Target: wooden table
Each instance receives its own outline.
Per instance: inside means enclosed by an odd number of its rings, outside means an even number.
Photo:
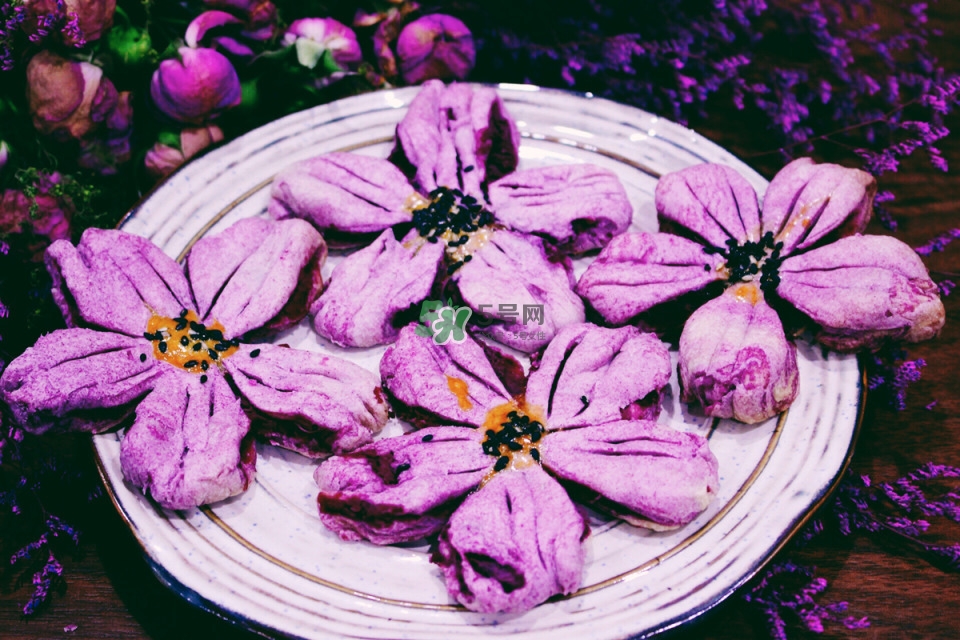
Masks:
[[[18,609],[29,596],[27,587],[12,591],[7,583],[0,597],[0,638],[151,638],[156,640],[191,638],[249,638],[254,636],[191,606],[160,584],[146,564],[136,543],[107,499],[93,505],[77,558],[63,558],[68,586],[41,615],[29,620],[22,619]],[[800,563],[815,565],[831,585],[822,600],[850,602],[850,614],[870,617],[871,628],[853,632],[833,623],[822,637],[879,638],[960,638],[960,575],[945,573],[915,555],[880,540],[857,534],[850,537],[823,536],[795,557]],[[910,348],[911,357],[923,357],[927,363],[922,380],[910,388],[907,410],[898,412],[882,404],[877,396],[868,396],[863,427],[852,466],[854,473],[868,473],[876,480],[893,480],[928,460],[960,467],[960,291],[945,299],[948,323],[939,340]],[[896,236],[915,247],[937,234],[960,225],[960,122],[955,118],[949,123],[956,133],[942,148],[955,172],[940,174],[919,158],[908,161],[900,173],[883,177],[883,186],[899,195],[894,211],[902,223]],[[762,619],[737,594],[672,636],[683,638],[766,638]],[[736,128],[720,128],[713,119],[699,129],[759,167],[769,169],[770,158],[749,159],[751,154],[763,149],[762,142],[744,140]],[[938,10],[946,32],[940,56],[957,70],[960,11],[952,2]],[[960,274],[960,241],[926,260],[930,270]],[[58,444],[59,451],[92,468],[89,446],[72,442]],[[950,531],[953,540],[960,539],[960,527]],[[69,625],[77,625],[71,633],[63,630]],[[938,403],[931,409],[924,408],[935,399]],[[875,223],[872,232],[883,232]]]

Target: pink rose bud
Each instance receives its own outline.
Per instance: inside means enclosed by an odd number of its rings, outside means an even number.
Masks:
[[[476,54],[472,34],[463,22],[456,18],[443,14],[431,14],[420,18],[406,26],[400,34],[397,43],[397,53],[402,78],[409,84],[418,84],[430,79],[464,79],[474,67]]]
[[[241,16],[245,22],[245,28],[242,35],[246,38],[258,41],[264,41],[273,37],[277,24],[277,8],[271,0],[203,0],[207,6],[226,11],[231,11],[235,14]]]
[[[223,131],[216,125],[209,125],[201,128],[188,128],[181,131],[179,139],[179,148],[158,142],[147,152],[145,159],[145,166],[152,175],[159,178],[168,175],[188,160],[204,149],[224,139]]]
[[[154,103],[162,113],[175,120],[188,123],[200,123],[209,118],[216,118],[223,110],[241,104],[241,87],[237,73],[228,59],[214,49],[181,47],[179,51],[179,59],[164,60],[154,74],[151,83],[150,93]]]
[[[315,68],[325,52],[329,51],[335,63],[345,70],[357,68],[362,60],[362,53],[355,34],[349,27],[331,18],[305,18],[293,22],[284,34],[283,41],[284,46],[295,45],[299,63],[308,68]]]
[[[54,135],[60,140],[79,139],[88,134],[95,126],[91,113],[92,108],[100,90],[101,81],[112,89],[112,83],[104,79],[102,69],[90,63],[67,60],[45,49],[33,57],[27,67],[27,96],[35,128],[44,135]]]
[[[214,10],[202,13],[189,24],[185,34],[185,43],[192,48],[204,46],[217,49],[227,54],[243,58],[249,58],[254,55],[254,51],[237,37],[233,37],[232,32],[238,32],[236,25],[243,25],[242,21],[228,13]]]

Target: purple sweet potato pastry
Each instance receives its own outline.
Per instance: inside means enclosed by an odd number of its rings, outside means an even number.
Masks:
[[[417,335],[415,326],[407,326],[401,331],[397,342],[386,350],[380,364],[383,386],[394,400],[400,414],[415,424],[460,424],[478,427],[483,424],[489,411],[495,407],[510,402],[511,395],[488,356],[488,351],[473,339],[437,345],[432,339]]]
[[[218,369],[210,369],[207,382],[201,383],[198,376],[169,373],[158,380],[153,390],[136,408],[136,417],[121,443],[121,465],[126,479],[167,508],[182,509],[219,501],[244,491],[254,477],[256,456],[252,439],[248,435],[250,420],[242,410],[240,401]]]
[[[661,303],[674,300],[685,294],[697,291],[722,278],[725,261],[718,255],[705,255],[702,246],[683,237],[662,233],[631,233],[616,237],[601,252],[598,257],[581,277],[576,290],[589,301],[602,316],[611,323],[623,324]]]
[[[220,500],[244,490],[253,477],[256,453],[252,445],[251,418],[263,426],[266,439],[312,455],[362,445],[387,421],[387,409],[376,376],[333,358],[249,343],[256,336],[300,321],[322,288],[320,271],[327,249],[319,233],[303,220],[243,220],[217,236],[198,241],[187,258],[188,273],[147,240],[118,230],[87,229],[77,248],[62,240],[51,245],[46,262],[53,278],[53,294],[70,328],[45,336],[8,366],[0,378],[0,399],[10,405],[15,420],[28,431],[68,430],[101,431],[136,414],[121,444],[121,464],[125,478],[167,508],[185,508]]]
[[[397,143],[391,159],[407,172],[414,185],[425,194],[441,186],[458,189],[480,200],[484,198],[483,189],[491,182],[515,170],[518,162],[519,132],[513,120],[508,116],[503,102],[492,88],[476,88],[456,83],[446,86],[439,80],[432,80],[423,84],[420,92],[411,103],[408,113],[397,127]]]
[[[918,341],[935,337],[944,323],[944,310],[938,290],[913,250],[894,238],[858,235],[870,219],[877,184],[866,172],[802,158],[789,163],[771,181],[759,212],[756,195],[746,180],[728,167],[707,164],[692,166],[661,178],[656,191],[656,205],[663,225],[682,234],[629,234],[614,239],[583,275],[576,290],[609,322],[621,325],[658,306],[717,283],[726,288],[726,293],[689,319],[680,343],[679,362],[686,400],[700,403],[708,415],[758,422],[786,409],[797,394],[795,354],[773,309],[786,309],[791,305],[807,316],[821,344],[843,351],[877,347],[887,339]],[[736,302],[738,298],[751,300],[749,306]]]
[[[671,364],[666,346],[652,334],[642,333],[633,326],[614,329],[599,328],[589,324],[580,324],[567,327],[559,333],[541,358],[538,369],[531,372],[526,389],[526,403],[544,408],[544,416],[553,430],[603,423],[621,419],[632,406],[645,400],[659,413],[660,392],[669,383]]]
[[[331,458],[317,468],[314,477],[320,491],[318,497],[321,521],[345,540],[368,540],[376,544],[391,544],[415,540],[438,532],[465,495],[476,488],[495,462],[480,446],[482,435],[478,430],[459,427],[436,427],[370,444],[350,454]]]
[[[453,514],[440,536],[432,560],[440,566],[449,592],[465,607],[478,612],[521,612],[529,610],[552,595],[572,593],[579,587],[584,555],[581,543],[585,525],[583,519],[561,486],[538,466],[534,465],[520,470],[497,474],[479,491],[469,496]]]
[[[728,288],[723,295],[706,303],[690,316],[680,337],[680,347],[685,355],[680,361],[679,372],[684,401],[699,404],[710,416],[735,419],[747,423],[759,422],[786,409],[797,396],[799,378],[796,357],[796,347],[785,337],[783,327],[777,314],[766,302],[760,289],[751,283]]]
[[[632,220],[632,208],[625,191],[615,174],[595,165],[575,164],[571,165],[557,165],[514,172],[491,184],[489,190],[490,202],[500,221],[519,232],[541,235],[570,254],[579,254],[604,246],[615,236],[625,231]]]
[[[889,338],[914,342],[930,339],[938,334],[944,323],[944,309],[936,284],[931,281],[925,267],[916,252],[901,242],[889,236],[849,236],[789,260],[781,267],[781,282],[777,293],[811,318],[821,329],[817,340],[834,349],[850,351],[865,347],[873,349]]]
[[[113,427],[132,411],[137,401],[145,395],[164,372],[153,358],[141,362],[139,355],[152,352],[152,345],[145,339],[85,329],[58,330],[39,338],[36,343],[7,366],[0,381],[0,392],[17,422],[33,433],[70,429],[97,432]]]
[[[351,153],[336,152],[302,161],[282,170],[273,182],[269,212],[276,219],[295,217],[306,219],[325,234],[332,232],[348,239],[358,234],[378,233],[394,225],[411,221],[412,209],[418,202],[419,196],[397,167],[386,160]]]
[[[378,377],[362,367],[329,355],[262,344],[258,345],[240,345],[235,356],[223,360],[224,368],[256,415],[264,415],[294,429],[303,435],[291,438],[288,430],[279,434],[261,433],[268,441],[313,457],[332,451],[339,453],[352,450],[369,442],[372,434],[378,432],[387,421],[387,406],[381,395]]]
[[[659,530],[674,529],[689,522],[707,507],[719,487],[718,464],[705,439],[695,434],[681,432],[648,420],[635,421],[620,421],[553,433],[545,439],[541,450],[545,464],[556,478],[586,490],[584,497],[590,505],[613,514],[636,526]]]
[[[188,256],[187,265],[198,307],[198,315],[205,322],[216,319],[225,325],[224,335],[230,339],[261,328],[271,332],[281,330],[299,322],[323,288],[320,270],[327,257],[327,248],[321,236],[302,220],[291,220],[279,225],[267,219],[247,219],[239,221],[219,235],[201,239]]]
[[[413,238],[398,242],[391,229],[387,229],[370,245],[348,256],[334,269],[326,291],[314,304],[310,311],[313,318],[313,326],[317,333],[342,346],[367,347],[390,342],[396,339],[399,329],[395,320],[397,314],[417,305],[429,295],[443,259],[444,249],[439,243],[423,243],[413,234]]]
[[[590,164],[552,167],[514,173],[518,163],[519,132],[495,89],[430,81],[425,83],[397,128],[395,148],[388,161],[349,153],[334,153],[307,160],[282,171],[274,183],[269,211],[277,220],[296,216],[314,224],[334,247],[372,243],[368,249],[348,257],[333,274],[332,283],[313,308],[315,330],[342,346],[371,346],[396,340],[398,326],[416,316],[405,312],[427,300],[445,300],[458,293],[472,311],[474,326],[489,326],[488,337],[527,353],[541,349],[562,327],[584,321],[583,303],[574,292],[570,257],[602,246],[628,227],[633,210],[615,174]],[[358,293],[357,283],[363,283],[363,294]]]
[[[487,331],[500,342],[523,352],[536,351],[548,343],[562,327],[585,321],[583,303],[573,290],[574,280],[570,260],[550,261],[540,239],[527,237],[505,230],[491,231],[486,243],[473,254],[473,259],[455,272],[453,278],[464,301],[468,306],[489,317],[490,321],[501,320]],[[523,318],[524,311],[532,309],[544,310],[537,320]],[[508,304],[514,315],[503,310]]]
[[[344,540],[368,540],[378,544],[407,542],[440,532],[431,557],[441,567],[450,595],[470,610],[482,612],[524,612],[556,594],[571,593],[579,586],[584,553],[585,524],[571,497],[611,513],[635,525],[657,529],[674,528],[689,523],[707,506],[717,488],[717,463],[703,437],[654,424],[660,410],[659,395],[669,380],[670,366],[665,344],[633,327],[610,329],[584,323],[565,327],[547,347],[525,385],[517,383],[519,363],[468,336],[461,342],[438,343],[408,325],[380,361],[383,384],[399,415],[421,429],[402,436],[384,439],[346,455],[335,455],[322,463],[315,475],[321,521]]]

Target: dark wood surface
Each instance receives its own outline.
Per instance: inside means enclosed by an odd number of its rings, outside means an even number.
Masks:
[[[29,586],[17,588],[5,580],[0,597],[0,638],[151,638],[155,640],[190,638],[249,638],[254,636],[186,603],[156,580],[141,554],[141,550],[106,498],[91,505],[78,555],[63,557],[67,586],[38,617],[26,620],[18,612],[29,595]],[[856,534],[848,538],[826,535],[792,556],[803,564],[814,565],[831,584],[823,600],[849,602],[851,615],[870,617],[871,628],[853,631],[831,623],[823,636],[791,630],[791,637],[898,638],[959,638],[960,630],[960,575],[941,571],[913,553],[880,540]],[[921,381],[911,387],[906,410],[898,412],[884,405],[877,396],[868,396],[863,426],[852,466],[853,472],[870,474],[875,480],[893,480],[928,460],[960,467],[960,291],[945,299],[948,322],[939,340],[909,348],[911,357],[922,357],[928,362]],[[956,135],[942,146],[954,170],[947,175],[934,171],[922,159],[909,160],[898,174],[883,177],[882,185],[899,195],[893,211],[902,223],[896,236],[915,247],[937,234],[960,225],[960,136]],[[678,638],[766,638],[764,623],[738,593],[671,636]],[[761,140],[745,140],[740,130],[715,125],[720,118],[699,125],[701,131],[769,173],[771,157],[750,156],[765,149]],[[944,2],[932,12],[946,32],[939,54],[949,69],[956,71],[960,62],[960,3]],[[960,274],[960,241],[926,260],[931,271]],[[92,457],[88,445],[72,440],[54,445],[62,453],[92,471]],[[944,533],[960,539],[960,528]],[[960,121],[953,119],[949,124],[960,133]],[[936,399],[933,409],[925,407]]]

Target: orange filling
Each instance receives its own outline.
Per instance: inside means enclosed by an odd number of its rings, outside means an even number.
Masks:
[[[540,463],[539,444],[545,432],[544,422],[540,415],[539,407],[534,407],[526,404],[522,396],[493,408],[488,413],[481,428],[485,431],[486,437],[483,444],[485,453],[497,456],[497,462],[493,469],[485,476],[482,482],[487,482],[498,472],[505,469],[520,469]]]
[[[468,396],[468,387],[466,382],[461,379],[447,375],[446,377],[449,389],[456,396],[458,401],[458,405],[461,410],[467,411],[473,408],[473,405]]]
[[[737,301],[744,302],[749,302],[750,304],[755,306],[760,300],[760,292],[757,286],[751,283],[744,283],[736,286],[732,288],[732,293]]]
[[[201,374],[224,358],[236,352],[239,344],[238,340],[228,340],[223,336],[224,326],[215,320],[210,326],[202,324],[194,311],[188,311],[176,318],[169,318],[153,314],[148,321],[145,337],[153,342],[153,355],[157,359],[191,372]]]

